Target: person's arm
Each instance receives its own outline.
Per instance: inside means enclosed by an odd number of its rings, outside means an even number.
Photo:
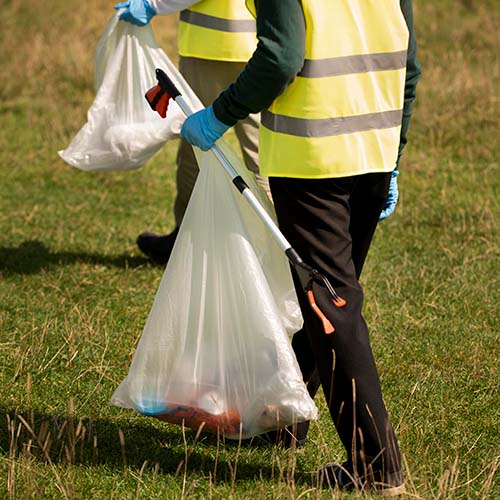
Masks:
[[[397,163],[398,166],[404,148],[408,142],[407,137],[408,130],[412,114],[413,105],[416,95],[416,89],[421,73],[421,69],[416,57],[417,53],[417,47],[413,21],[413,15],[412,0],[400,0],[400,6],[408,27],[409,33],[409,42],[407,58],[406,80],[405,83],[404,102],[402,123]]]
[[[197,3],[201,0],[148,0],[151,7],[155,10],[158,15],[167,15],[178,12],[184,10]]]
[[[257,16],[256,20],[258,44],[256,50],[236,81],[220,94],[213,104],[213,109],[216,117],[227,125],[234,125],[237,121],[245,118],[251,113],[257,113],[268,107],[288,86],[303,66],[305,51],[305,21],[300,0],[255,0]]]
[[[399,165],[403,150],[407,143],[407,135],[413,109],[413,105],[416,95],[416,87],[421,74],[421,69],[416,57],[417,49],[413,20],[412,0],[400,0],[400,6],[409,31],[409,41],[407,55],[407,62],[404,97],[403,113],[399,147],[395,170],[392,172],[389,187],[388,195],[386,201],[379,219],[381,221],[392,215],[395,210],[399,196],[397,177],[399,173]]]

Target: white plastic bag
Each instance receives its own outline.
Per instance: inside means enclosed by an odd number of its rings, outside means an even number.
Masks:
[[[248,438],[271,429],[281,428],[293,423],[317,418],[317,410],[306,389],[289,338],[303,323],[293,286],[287,259],[251,206],[232,185],[229,177],[212,154],[196,150],[200,172],[170,258],[127,376],[112,396],[111,403],[169,422],[221,433],[231,439]],[[222,142],[218,142],[234,166],[273,216],[273,208],[231,150]]]
[[[66,149],[58,152],[62,159],[69,164],[82,170],[97,171],[110,171],[134,169],[140,167],[158,151],[167,140],[178,137],[184,117],[174,100],[170,103],[166,119],[162,119],[151,110],[144,96],[147,90],[156,83],[155,68],[160,67],[165,68],[181,91],[194,97],[191,90],[173,64],[156,42],[152,29],[149,25],[140,27],[118,20],[119,12],[111,18],[95,50],[95,75],[96,97],[87,115],[87,122],[77,134]]]

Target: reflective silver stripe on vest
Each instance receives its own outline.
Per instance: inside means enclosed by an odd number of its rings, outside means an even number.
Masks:
[[[385,129],[400,126],[402,122],[402,110],[396,110],[344,117],[320,119],[307,119],[291,117],[275,114],[267,110],[261,112],[261,122],[263,126],[275,132],[302,137],[323,137],[340,135],[376,129]]]
[[[202,27],[225,32],[243,33],[248,32],[256,32],[256,25],[255,20],[230,20],[192,11],[185,10],[180,13],[180,20],[187,23]]]
[[[398,70],[406,67],[407,51],[402,51],[386,53],[367,54],[312,60],[306,59],[303,67],[298,76],[309,78],[329,77],[373,71]]]

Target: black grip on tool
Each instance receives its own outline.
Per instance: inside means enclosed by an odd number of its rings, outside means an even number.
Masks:
[[[300,266],[304,264],[302,260],[299,256],[297,252],[291,247],[284,251],[286,255],[293,266],[296,267]],[[305,265],[305,269],[308,276],[309,275],[311,270],[312,269]],[[301,281],[302,283],[302,278]]]
[[[238,177],[233,178],[232,182],[237,188],[240,192],[241,194],[246,188],[247,190],[248,186],[241,176],[236,176]]]
[[[164,71],[158,68],[156,70],[156,76],[159,84],[161,88],[169,94],[171,98],[174,99],[182,94],[180,92],[172,81]]]

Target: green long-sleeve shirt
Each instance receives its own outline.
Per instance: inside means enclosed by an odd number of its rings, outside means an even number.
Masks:
[[[220,94],[213,104],[215,115],[226,124],[231,125],[253,113],[259,112],[265,109],[285,90],[302,68],[305,55],[305,20],[300,0],[255,0],[257,15],[257,34],[258,42],[257,49],[236,81]],[[407,133],[412,113],[413,102],[416,94],[416,88],[421,72],[416,56],[416,41],[413,23],[412,0],[399,0],[410,34],[408,52],[403,114],[398,161],[407,142]]]

